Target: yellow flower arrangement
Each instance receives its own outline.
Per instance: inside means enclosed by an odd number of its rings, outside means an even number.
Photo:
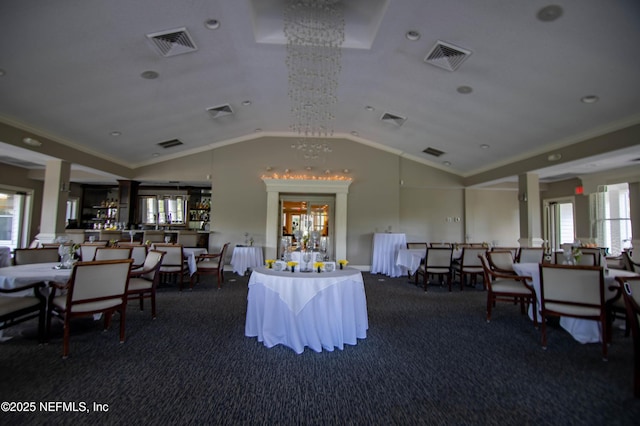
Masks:
[[[273,259],[268,259],[266,261],[265,259],[265,263],[270,270],[275,262],[275,260]]]
[[[293,261],[289,261],[288,260],[287,265],[291,270],[291,272],[294,272],[295,270],[295,268],[298,264],[298,262]]]
[[[346,266],[349,262],[347,260],[343,259],[342,260],[338,260],[339,265],[344,266]]]
[[[324,264],[323,262],[314,262],[313,267],[318,271],[316,272],[321,272],[321,268],[325,265]]]

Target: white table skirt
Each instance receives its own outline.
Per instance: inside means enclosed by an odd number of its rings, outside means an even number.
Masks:
[[[560,317],[560,324],[566,331],[570,333],[575,340],[581,343],[596,343],[601,342],[602,336],[602,332],[599,321],[567,317]],[[531,276],[537,299],[537,307],[539,311],[541,306],[540,299],[540,283],[539,264],[535,263],[514,263],[514,269],[517,274],[523,276]],[[627,271],[611,269],[606,272],[605,279],[605,298],[608,300],[614,296],[615,292],[608,290],[609,286],[616,283],[615,278],[618,276],[636,276],[637,274]],[[532,305],[529,308],[529,316],[532,321],[533,319]],[[537,312],[538,322],[542,320],[539,312]]]
[[[187,261],[188,266],[190,274],[191,275],[196,272],[197,268],[196,261],[196,256],[203,254],[207,254],[208,252],[206,248],[183,247],[183,255]]]
[[[55,282],[66,283],[70,278],[72,269],[55,269],[59,262],[42,263],[11,266],[0,268],[0,288],[7,289],[12,289],[18,287],[43,281],[46,282]],[[24,292],[12,293],[11,296],[26,296],[34,294],[32,290]]]
[[[368,321],[364,283],[361,272],[351,268],[327,273],[278,272],[257,267],[252,273],[249,282],[248,302],[245,329],[245,337],[257,337],[267,348],[282,344],[301,354],[306,346],[317,352],[324,350],[331,351],[336,347],[342,350],[345,344],[356,345],[358,339],[365,339],[368,326]]]
[[[397,254],[396,265],[403,267],[405,272],[412,274],[418,269],[420,265],[422,260],[426,255],[426,251],[423,249],[400,249]]]
[[[399,277],[406,273],[401,266],[396,265],[397,254],[400,249],[406,249],[406,235],[403,233],[374,233],[373,238],[373,255],[371,269],[372,274],[382,273],[391,277]]]
[[[232,268],[235,273],[239,275],[244,275],[247,270],[259,267],[264,265],[263,253],[262,252],[262,247],[252,246],[235,246],[233,252],[231,262]]]

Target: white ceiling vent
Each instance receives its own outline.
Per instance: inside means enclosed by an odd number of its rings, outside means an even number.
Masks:
[[[230,105],[226,104],[227,105],[222,105],[220,106],[207,108],[207,112],[211,115],[212,118],[218,118],[234,114],[234,113]]]
[[[384,122],[388,122],[396,125],[397,126],[402,126],[407,119],[408,118],[404,117],[386,112],[381,116],[380,120]]]
[[[437,157],[439,157],[444,154],[444,151],[442,151],[432,147],[429,147],[425,149],[424,148],[423,152],[430,155]]]
[[[471,51],[459,47],[439,40],[424,59],[425,62],[450,71],[456,71],[464,61],[471,55]]]
[[[177,29],[149,34],[146,35],[152,42],[162,56],[168,57],[191,52],[196,51],[197,48],[192,38],[185,28]]]
[[[176,139],[172,139],[174,140],[170,140],[158,143],[157,145],[165,149],[170,148],[177,146],[183,145],[183,144],[180,140]]]

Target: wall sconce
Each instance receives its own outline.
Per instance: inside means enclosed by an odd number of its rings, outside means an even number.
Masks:
[[[518,200],[522,202],[527,202],[527,195],[526,193],[522,193],[518,195]]]

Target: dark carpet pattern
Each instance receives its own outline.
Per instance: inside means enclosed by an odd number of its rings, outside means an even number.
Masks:
[[[266,348],[254,338],[243,336],[248,278],[227,274],[227,284],[219,291],[210,280],[182,293],[171,287],[158,290],[158,318],[152,322],[149,311],[140,312],[132,301],[127,314],[127,343],[119,344],[117,336],[118,320],[115,316],[111,331],[101,332],[102,322],[85,321],[76,325],[69,359],[61,360],[62,338],[54,337],[48,345],[39,345],[28,335],[33,323],[6,332],[16,337],[0,345],[0,393],[2,401],[79,402],[108,404],[108,412],[68,412],[0,413],[1,424],[305,424],[572,425],[628,425],[640,423],[640,402],[632,397],[632,346],[621,330],[616,330],[607,363],[602,361],[600,344],[579,345],[553,321],[550,326],[548,351],[541,350],[539,333],[515,305],[499,303],[489,324],[485,320],[486,293],[478,287],[448,292],[445,287],[431,286],[426,293],[403,278],[396,279],[364,273],[370,325],[367,338],[340,351],[316,353],[308,349],[300,355],[285,347]]]

